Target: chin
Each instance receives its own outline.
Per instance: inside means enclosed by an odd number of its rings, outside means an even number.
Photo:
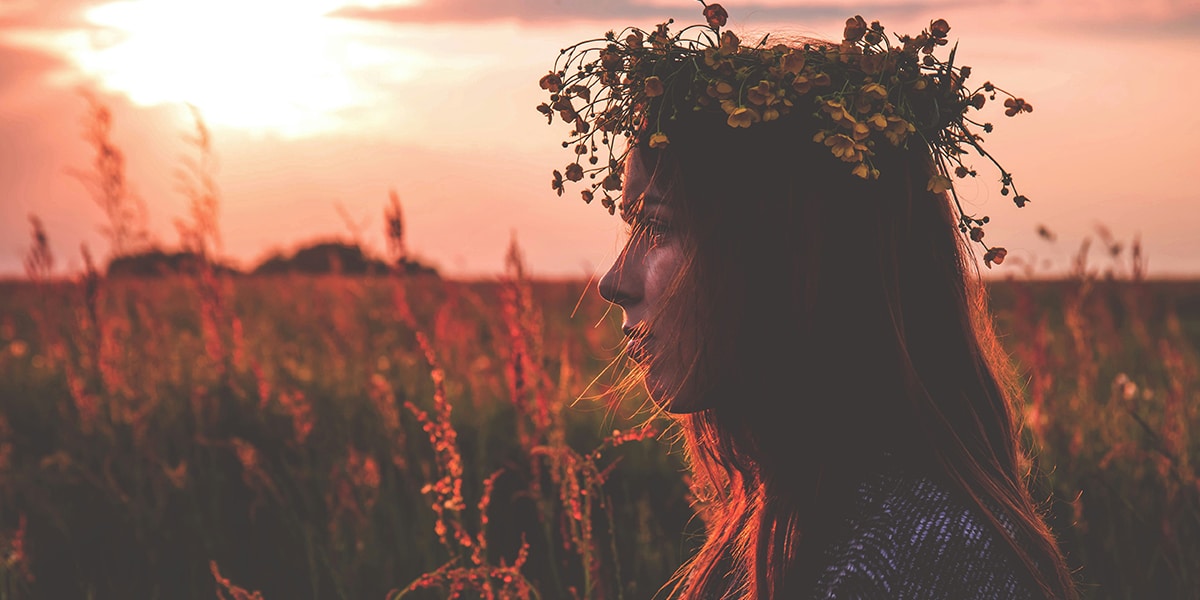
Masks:
[[[657,406],[666,412],[674,414],[686,414],[698,412],[705,408],[704,404],[693,394],[686,389],[678,389],[678,386],[669,386],[651,376],[647,376],[645,382],[649,397]]]

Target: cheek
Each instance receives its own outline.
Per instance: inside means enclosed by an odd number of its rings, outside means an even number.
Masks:
[[[648,251],[645,261],[646,268],[644,284],[645,290],[645,298],[647,302],[655,303],[663,296],[681,267],[683,262],[682,252],[678,245],[673,243]]]

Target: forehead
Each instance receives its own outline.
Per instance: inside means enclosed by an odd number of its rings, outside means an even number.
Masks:
[[[636,217],[641,211],[652,207],[665,205],[667,200],[667,178],[656,167],[658,163],[654,157],[647,157],[634,148],[626,159],[624,169],[625,174],[622,192],[621,217],[628,222]]]

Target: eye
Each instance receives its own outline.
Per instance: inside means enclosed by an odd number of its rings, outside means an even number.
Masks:
[[[670,232],[670,226],[667,220],[660,217],[648,217],[642,221],[641,226],[651,243],[651,247],[655,247],[660,245],[665,242]]]
[[[658,214],[641,214],[627,222],[625,228],[626,237],[631,241],[643,237],[650,242],[650,247],[654,248],[665,243],[672,232],[672,227],[668,219]]]

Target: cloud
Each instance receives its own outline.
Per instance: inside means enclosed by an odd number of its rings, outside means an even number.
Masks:
[[[0,42],[0,105],[5,97],[37,84],[39,79],[48,73],[58,69],[64,68],[68,65],[65,60],[49,53],[26,47],[7,45]]]
[[[751,3],[724,2],[736,22],[739,18],[751,18],[756,22],[804,22],[836,20],[854,14],[888,18],[927,17],[934,12],[940,15],[968,15],[1017,23],[1046,32],[1059,31],[1087,32],[1093,28],[1131,35],[1197,36],[1200,32],[1200,0],[878,0],[865,4],[851,0],[823,0],[819,2],[798,2],[794,0],[758,0]],[[547,25],[570,21],[621,21],[636,20],[648,24],[672,18],[688,23],[700,21],[699,4],[686,0],[495,0],[484,2],[477,0],[420,0],[399,5],[349,6],[330,14],[338,17],[404,24],[467,23],[506,20],[538,25]]]
[[[0,3],[0,31],[8,29],[51,29],[75,27],[85,25],[83,14],[86,8],[104,3],[103,0],[6,0]]]
[[[473,0],[426,0],[418,4],[370,7],[347,7],[331,13],[340,17],[402,23],[456,23],[501,20],[513,20],[537,24],[582,20],[599,21],[636,18],[652,21],[658,20],[692,18],[699,22],[701,9],[699,3],[682,1],[592,0],[495,0],[488,2]],[[877,15],[928,11],[943,6],[961,6],[969,3],[940,0],[882,0],[869,4],[843,2],[836,0],[814,4],[766,0],[756,3],[736,6],[736,15],[753,15],[756,20],[809,20],[845,17],[849,11]]]

